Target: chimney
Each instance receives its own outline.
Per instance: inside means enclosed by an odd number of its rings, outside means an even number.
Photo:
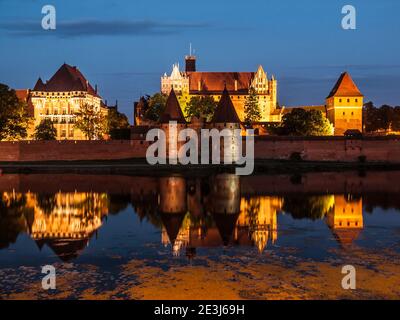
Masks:
[[[234,90],[237,91],[238,89],[238,83],[236,79],[235,78],[234,85]]]

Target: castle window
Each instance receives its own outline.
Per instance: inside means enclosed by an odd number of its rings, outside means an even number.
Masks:
[[[345,116],[345,112],[343,112],[343,116]]]
[[[339,102],[342,102],[342,99],[339,99]]]
[[[350,99],[347,99],[348,104],[350,101]]]
[[[355,102],[358,102],[358,99],[355,99]]]
[[[354,112],[351,112],[352,117],[354,114]]]

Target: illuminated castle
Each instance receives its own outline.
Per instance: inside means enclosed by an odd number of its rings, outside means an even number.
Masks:
[[[79,253],[87,246],[92,235],[101,227],[103,217],[107,215],[108,211],[107,195],[92,193],[58,193],[53,196],[43,196],[31,194],[27,194],[27,206],[34,208],[34,217],[28,232],[33,240],[35,240],[40,249],[45,245],[51,248],[63,261],[67,261],[77,257]]]
[[[77,67],[68,65],[64,63],[52,77],[45,84],[40,77],[30,94],[30,100],[33,105],[34,111],[34,126],[38,126],[43,119],[50,119],[57,131],[57,140],[87,140],[86,136],[78,129],[74,127],[76,117],[75,113],[78,112],[83,105],[92,105],[99,111],[106,115],[108,110],[97,92],[97,85],[94,89]]]
[[[256,72],[200,72],[196,70],[196,56],[190,55],[185,57],[185,71],[181,71],[178,64],[173,64],[171,75],[164,74],[161,78],[161,92],[164,94],[169,94],[173,88],[178,97],[182,110],[184,110],[186,105],[192,97],[199,96],[212,96],[215,101],[219,101],[225,88],[229,91],[230,97],[240,121],[244,121],[245,116],[244,109],[244,104],[248,96],[249,88],[253,87],[257,94],[261,115],[260,122],[277,122],[281,121],[281,113],[277,106],[277,82],[273,75],[269,80],[266,73],[260,65]]]
[[[314,106],[286,107],[278,108],[277,99],[277,81],[273,76],[269,79],[261,66],[254,72],[200,72],[196,70],[196,56],[190,55],[185,57],[186,66],[184,71],[180,71],[179,64],[174,64],[170,75],[164,74],[161,78],[161,92],[168,95],[172,89],[176,92],[183,113],[186,106],[192,97],[199,96],[212,96],[216,102],[221,100],[225,88],[228,93],[241,123],[245,119],[244,104],[248,96],[250,87],[255,89],[261,114],[260,123],[281,122],[282,116],[297,108],[308,110],[319,110],[329,120],[335,130],[331,134],[338,135],[343,135],[349,130],[362,132],[362,118],[363,96],[348,73],[342,73],[326,99],[325,104]],[[140,124],[141,120],[139,116],[142,112],[143,105],[139,103],[135,112],[136,123]]]

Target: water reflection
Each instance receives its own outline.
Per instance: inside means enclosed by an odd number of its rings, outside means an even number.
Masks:
[[[103,218],[108,214],[108,206],[109,202],[106,194],[90,193],[77,193],[36,194],[30,193],[22,194],[13,192],[9,193],[6,192],[1,194],[1,225],[6,237],[1,242],[1,247],[7,247],[9,243],[15,242],[19,233],[24,232],[28,234],[36,243],[40,250],[45,244],[52,249],[62,260],[67,261],[72,259],[78,256],[79,252],[85,248],[93,234],[101,227]]]
[[[0,248],[3,249],[17,241],[18,235],[25,233],[35,241],[39,249],[48,246],[62,261],[68,261],[77,257],[88,244],[91,238],[103,224],[107,216],[117,214],[131,205],[141,220],[145,219],[161,231],[161,243],[170,247],[174,255],[185,255],[190,258],[195,257],[197,248],[206,247],[239,246],[253,246],[261,253],[269,246],[277,243],[279,235],[279,215],[289,215],[295,219],[323,220],[341,246],[351,245],[357,238],[364,227],[363,218],[363,195],[355,193],[330,193],[329,191],[309,194],[303,184],[302,192],[276,192],[277,184],[262,184],[270,178],[249,181],[232,174],[219,174],[209,177],[186,178],[179,175],[164,177],[106,177],[110,188],[113,183],[118,186],[118,190],[90,191],[96,188],[82,184],[82,190],[79,190],[79,184],[73,183],[78,190],[73,191],[43,192],[43,184],[39,184],[38,191],[10,190],[0,192]],[[375,196],[371,202],[365,206],[369,209],[378,203]],[[38,181],[29,176],[29,187],[37,185]],[[55,189],[60,185],[49,185],[47,189]],[[284,181],[291,181],[293,177],[283,177]],[[298,178],[292,186],[299,188]],[[95,183],[100,190],[105,186]],[[391,206],[386,203],[381,206]]]

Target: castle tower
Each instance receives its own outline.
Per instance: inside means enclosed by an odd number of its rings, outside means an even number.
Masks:
[[[185,142],[178,142],[178,136],[180,131],[186,128],[186,121],[183,114],[174,90],[172,89],[166,103],[166,106],[164,111],[160,118],[160,125],[161,129],[165,132],[166,137],[166,141],[167,147],[166,146],[167,157],[170,163],[177,163],[178,152],[180,148]]]
[[[362,133],[362,118],[363,96],[353,81],[349,73],[345,72],[341,74],[341,75],[335,85],[326,99],[327,112],[329,121],[334,125],[334,135],[343,135],[348,130],[358,130]]]
[[[333,232],[335,237],[342,246],[348,245],[352,243],[358,236],[363,227],[362,202],[362,198],[354,198],[350,195],[335,195],[335,202],[334,207],[327,215],[327,225],[331,228]]]
[[[212,126],[220,131],[225,130],[225,132],[229,133],[229,137],[224,137],[221,142],[220,147],[220,159],[226,162],[233,162],[233,163],[239,159],[240,151],[238,138],[235,135],[235,130],[240,129],[240,120],[238,116],[234,107],[226,86],[225,86],[220,100],[214,114],[212,121]]]
[[[271,114],[277,107],[277,81],[274,76],[273,74],[271,78],[269,81],[269,85],[271,104]]]
[[[185,72],[196,72],[196,58],[195,56],[190,54],[190,55],[185,56]]]

